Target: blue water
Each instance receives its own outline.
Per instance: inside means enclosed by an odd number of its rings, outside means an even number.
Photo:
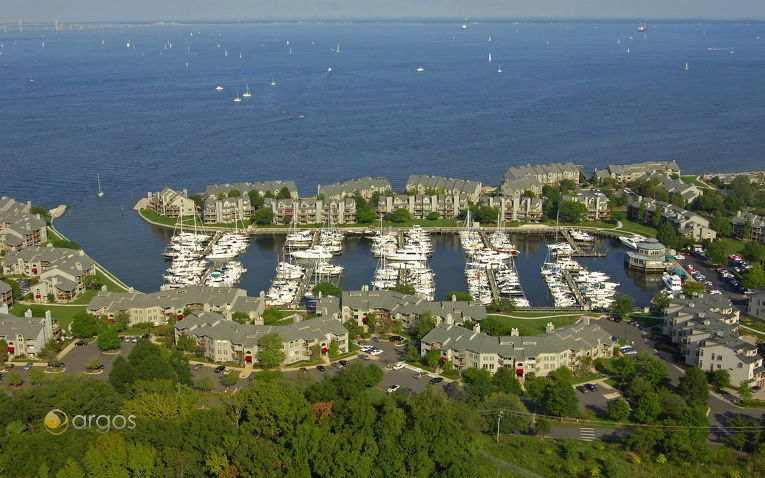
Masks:
[[[685,171],[761,169],[765,155],[765,41],[757,39],[765,25],[691,24],[655,24],[644,37],[633,25],[570,23],[472,25],[465,31],[446,23],[365,24],[276,24],[117,28],[100,30],[0,32],[0,98],[0,194],[52,207],[65,202],[71,209],[56,225],[100,262],[138,289],[151,290],[158,286],[157,263],[166,235],[147,226],[129,209],[140,196],[167,185],[199,191],[208,183],[242,180],[294,179],[305,196],[315,192],[316,184],[367,175],[385,175],[398,190],[411,173],[428,173],[464,177],[497,185],[507,166],[548,161],[573,161],[590,169],[614,162],[676,159]],[[248,84],[254,96],[236,105],[231,99]],[[96,173],[100,173],[106,196],[100,201],[95,198]],[[331,51],[339,41],[341,54]]]

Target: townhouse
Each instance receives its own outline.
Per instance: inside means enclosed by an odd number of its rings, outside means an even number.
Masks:
[[[659,185],[669,193],[670,198],[674,198],[674,196],[678,195],[682,197],[685,203],[689,204],[694,200],[703,194],[703,191],[693,184],[687,184],[679,179],[674,179],[664,174],[658,173],[648,175],[647,180],[657,179],[659,181]]]
[[[63,248],[34,246],[20,251],[8,252],[0,261],[4,274],[18,274],[30,277],[36,277],[40,281],[31,285],[32,299],[36,302],[44,302],[48,300],[48,295],[52,294],[56,302],[66,302],[74,299],[85,291],[85,278],[96,273],[95,261],[81,251]]]
[[[31,207],[30,200],[25,204],[20,203],[11,198],[3,196],[0,200],[0,247],[6,251],[19,251],[27,247],[39,245],[47,241],[47,227],[45,222],[39,215],[30,213]]]
[[[402,194],[394,196],[380,196],[378,201],[377,208],[378,213],[385,214],[392,213],[399,209],[407,209],[411,214],[412,218],[417,219],[426,219],[428,215],[435,212],[439,214],[441,218],[456,218],[461,212],[469,207],[469,198],[467,194],[439,194],[435,195],[421,194],[410,195]]]
[[[662,217],[662,221],[666,221],[670,223],[678,234],[686,235],[698,241],[706,239],[714,240],[718,234],[711,227],[710,221],[704,217],[692,212],[665,202],[660,201],[636,195],[631,198],[627,205],[627,215],[630,220],[647,223],[652,223],[654,215],[658,209]],[[639,219],[641,203],[645,203],[645,215],[642,220]]]
[[[51,312],[47,310],[44,317],[32,317],[31,310],[27,310],[24,317],[18,317],[8,314],[7,307],[0,306],[0,339],[6,340],[9,359],[23,356],[34,359],[39,352],[53,337]]]
[[[738,239],[749,240],[765,244],[765,234],[762,233],[765,231],[765,217],[748,212],[738,211],[735,216],[731,218],[731,222],[733,231],[733,236]]]
[[[231,190],[236,190],[245,195],[252,191],[257,191],[261,194],[270,193],[276,197],[285,187],[291,198],[296,200],[299,196],[297,187],[294,181],[269,180],[260,182],[240,182],[219,184],[215,184],[206,186],[204,194],[204,198],[227,196]]]
[[[687,365],[696,365],[706,371],[727,370],[731,377],[731,383],[737,385],[744,380],[752,385],[765,386],[765,368],[755,346],[741,339],[739,333],[739,312],[725,296],[709,294],[699,294],[691,298],[681,297],[672,299],[663,316],[663,333],[671,339],[672,343],[676,344]]]
[[[344,323],[352,319],[359,325],[363,325],[366,321],[366,314],[374,314],[380,320],[401,321],[404,327],[410,328],[416,325],[424,314],[431,313],[437,323],[449,320],[453,323],[461,324],[467,321],[480,321],[486,317],[486,308],[476,302],[456,301],[427,301],[414,296],[391,291],[377,290],[368,290],[365,286],[364,290],[350,291],[343,291],[341,297],[324,297],[319,299],[316,310],[319,315],[335,318]]]
[[[765,289],[760,289],[750,296],[748,305],[747,314],[748,316],[757,318],[761,320],[765,320]]]
[[[160,192],[148,192],[148,207],[154,211],[158,215],[174,218],[183,216],[190,217],[196,214],[197,210],[196,204],[192,199],[188,198],[187,189],[177,191],[165,186]]]
[[[436,176],[418,175],[410,175],[406,184],[406,191],[413,191],[419,194],[427,194],[431,193],[442,194],[458,195],[462,194],[466,195],[468,200],[474,202],[478,202],[481,192],[482,186],[481,182]]]
[[[336,200],[330,199],[301,198],[296,200],[290,199],[284,199],[266,198],[263,207],[271,209],[274,216],[274,223],[281,224],[290,223],[294,220],[299,225],[329,223],[337,224],[356,223],[356,204],[354,199],[350,198]]]
[[[534,178],[542,184],[554,184],[566,179],[572,180],[578,184],[580,175],[580,168],[572,162],[563,163],[553,162],[555,163],[537,164],[534,165],[528,164],[524,166],[510,167],[504,175],[503,180],[507,181],[524,178]]]
[[[537,222],[541,221],[543,213],[543,204],[541,198],[535,197],[523,197],[519,195],[513,195],[509,196],[492,196],[486,197],[482,200],[482,204],[491,207],[498,208],[506,221]]]
[[[199,345],[203,347],[205,356],[215,362],[229,362],[249,364],[256,362],[261,337],[270,333],[277,333],[282,341],[282,350],[286,353],[283,365],[311,359],[312,348],[318,347],[322,355],[327,354],[332,341],[336,342],[340,353],[349,352],[348,332],[339,321],[329,318],[317,318],[281,326],[273,326],[242,324],[227,319],[217,312],[196,311],[179,321],[174,327],[175,339],[176,343],[182,335],[192,339]]]
[[[369,200],[375,192],[382,194],[391,190],[391,186],[388,180],[384,177],[364,177],[357,179],[351,179],[341,183],[340,182],[324,185],[318,185],[317,190],[317,197],[323,197],[329,200],[339,200],[350,196],[354,196],[357,191],[364,199]]]
[[[0,306],[4,305],[8,307],[12,307],[13,303],[12,287],[4,281],[0,281]]]
[[[610,209],[608,197],[600,191],[591,189],[578,189],[575,194],[568,195],[564,195],[560,198],[564,201],[570,201],[582,203],[586,205],[588,210],[587,219],[591,221],[601,221],[610,218]]]
[[[582,323],[563,327],[556,329],[552,323],[547,324],[546,333],[536,336],[520,336],[517,329],[513,329],[511,335],[495,337],[482,333],[479,324],[474,324],[473,331],[447,322],[437,326],[421,339],[421,355],[426,355],[432,350],[439,350],[444,359],[452,361],[457,370],[476,368],[488,370],[492,374],[502,367],[514,370],[518,378],[522,379],[530,373],[544,377],[552,371],[564,366],[575,369],[581,366],[583,358],[594,359],[612,357],[615,345],[610,334],[597,325],[593,324],[586,318]]]
[[[131,325],[138,323],[151,323],[155,325],[166,324],[169,317],[182,319],[184,309],[219,313],[229,320],[235,312],[246,313],[252,321],[263,323],[261,316],[265,308],[265,301],[262,294],[258,297],[250,297],[245,290],[231,287],[188,286],[188,287],[155,292],[146,294],[132,290],[125,292],[110,292],[102,289],[91,301],[85,309],[94,316],[105,316],[109,321],[113,321],[118,313],[127,313]]]
[[[232,223],[251,219],[254,210],[249,197],[246,193],[238,197],[224,197],[220,199],[216,197],[208,197],[204,202],[204,207],[203,216],[205,224],[219,223]]]
[[[680,168],[673,159],[672,161],[650,161],[620,165],[618,164],[610,164],[606,170],[601,170],[595,169],[594,176],[599,179],[605,179],[609,178],[623,182],[628,182],[644,176],[659,173],[666,175],[676,174],[680,175]]]

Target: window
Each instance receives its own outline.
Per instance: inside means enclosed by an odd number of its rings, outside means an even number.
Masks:
[[[743,365],[740,361],[737,365],[737,368],[743,368]]]

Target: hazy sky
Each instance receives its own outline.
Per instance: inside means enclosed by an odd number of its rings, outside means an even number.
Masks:
[[[668,18],[765,19],[765,0],[1,0],[0,23],[17,22],[20,17],[29,22],[40,21],[99,21],[154,20],[221,20],[371,18],[437,18],[441,17],[504,18],[544,17],[561,18],[620,18],[635,19]]]

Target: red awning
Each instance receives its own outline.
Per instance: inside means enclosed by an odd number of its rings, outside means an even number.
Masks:
[[[250,355],[246,355],[245,357],[245,361],[250,362],[252,361],[252,356]]]
[[[114,321],[114,318],[108,318],[108,322],[111,323],[115,322]]]
[[[32,268],[32,272],[36,274],[38,270],[37,268]]]
[[[180,320],[184,318],[184,315],[182,314],[178,314],[177,317],[178,320]]]
[[[41,295],[39,294],[38,293],[35,297],[39,299],[40,297],[41,299]]]
[[[324,347],[321,349],[321,353],[326,353],[328,352],[328,348]]]
[[[14,348],[13,346],[9,346],[7,349],[7,351],[13,353],[15,349]]]
[[[524,369],[520,368],[516,370],[516,374],[519,375],[523,375],[523,370]]]
[[[443,362],[446,361],[446,357],[444,357],[442,356],[439,360],[439,362]]]
[[[365,316],[362,318],[362,322],[367,323],[369,319]]]

